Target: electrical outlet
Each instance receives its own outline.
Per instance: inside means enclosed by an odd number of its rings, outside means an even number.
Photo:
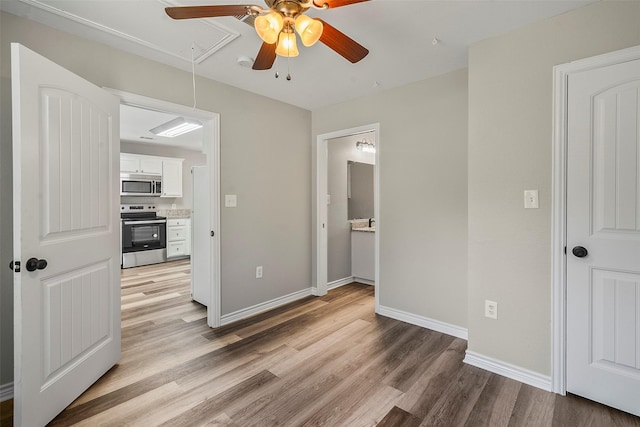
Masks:
[[[263,276],[263,266],[257,266],[256,269],[256,278],[262,278]]]
[[[539,190],[524,190],[524,205],[525,209],[539,209],[538,191]]]
[[[495,319],[497,319],[498,312],[496,311],[498,310],[497,306],[497,302],[492,301],[488,300],[485,300],[485,317]]]

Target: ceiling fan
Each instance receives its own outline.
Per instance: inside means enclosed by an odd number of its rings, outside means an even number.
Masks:
[[[327,9],[345,6],[370,0],[264,0],[269,9],[256,5],[220,5],[198,6],[178,6],[165,8],[166,14],[175,19],[205,18],[227,16],[247,16],[253,18],[254,26],[263,43],[252,68],[256,70],[267,70],[272,67],[277,55],[288,57],[298,56],[295,31],[299,35],[303,44],[308,47],[320,41],[352,63],[360,61],[369,53],[367,49],[343,33],[321,19],[309,17],[303,14],[310,8],[319,9]]]

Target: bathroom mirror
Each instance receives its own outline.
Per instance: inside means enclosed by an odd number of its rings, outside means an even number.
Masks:
[[[348,219],[369,218],[374,217],[374,165],[351,161],[347,161],[347,186],[348,208]]]

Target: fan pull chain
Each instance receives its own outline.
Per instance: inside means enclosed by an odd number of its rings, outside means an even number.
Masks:
[[[291,81],[292,78],[290,72],[290,46],[287,46],[287,75],[286,77],[287,81]]]
[[[276,79],[279,78],[279,73],[278,68],[279,62],[276,56],[275,63],[276,69],[275,73],[275,77]]]
[[[193,97],[193,109],[195,112],[197,103],[196,94],[196,88],[195,71],[194,50],[194,43],[192,43],[191,50],[191,55],[192,75]]]

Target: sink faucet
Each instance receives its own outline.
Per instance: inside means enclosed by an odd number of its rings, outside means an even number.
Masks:
[[[373,218],[369,218],[368,223],[369,228],[371,228],[373,224],[374,222],[375,224],[375,219]]]

